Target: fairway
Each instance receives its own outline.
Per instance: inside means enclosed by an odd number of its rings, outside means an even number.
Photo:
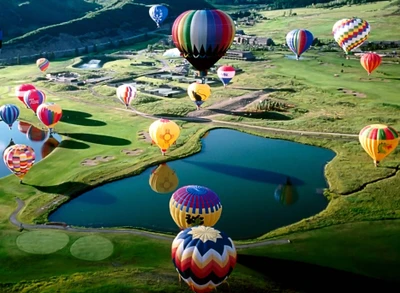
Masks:
[[[113,252],[114,248],[112,242],[106,238],[100,236],[92,235],[82,237],[77,240],[72,245],[70,249],[71,254],[75,257],[79,259],[90,261],[98,261],[103,260],[111,256]]]
[[[68,244],[69,240],[69,236],[65,233],[54,231],[47,231],[36,231],[26,232],[22,234],[17,238],[16,243],[19,249],[28,253],[35,254],[51,254],[63,248]]]

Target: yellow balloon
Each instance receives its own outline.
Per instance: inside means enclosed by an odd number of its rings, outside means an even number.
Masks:
[[[190,84],[187,91],[190,99],[196,104],[198,108],[208,99],[211,94],[211,89],[209,85],[195,82],[195,83]]]
[[[173,191],[177,188],[179,181],[179,180],[174,170],[173,170],[165,163],[159,165],[156,169],[152,171],[151,176],[150,174],[149,184],[153,191],[157,192],[158,193],[169,193]]]
[[[155,121],[150,125],[149,130],[149,134],[151,138],[153,143],[154,143],[160,148],[163,155],[165,155],[165,152],[170,148],[172,144],[174,144],[178,138],[180,134],[180,129],[178,125],[174,122],[167,119],[160,119]]]
[[[392,152],[394,151],[398,144],[399,140],[399,135],[397,131],[393,128],[389,126],[381,124],[373,124],[365,127],[360,131],[359,136],[359,140],[363,148],[369,155],[374,161],[375,166],[378,166],[379,162],[382,160]]]

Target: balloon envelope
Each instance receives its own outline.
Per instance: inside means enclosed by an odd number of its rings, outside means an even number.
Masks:
[[[274,193],[274,199],[284,205],[291,205],[298,201],[298,194],[294,187],[290,181],[291,180],[286,180],[288,181],[284,184],[279,185],[276,189]]]
[[[46,126],[50,129],[54,128],[54,127],[59,121],[62,117],[62,110],[60,106],[54,103],[45,103],[40,105],[37,110],[37,116],[40,121]]]
[[[168,8],[162,5],[153,5],[149,10],[149,14],[150,16],[157,25],[158,28],[162,22],[167,18],[168,14]]]
[[[344,51],[346,54],[362,45],[368,37],[370,31],[370,27],[367,21],[358,18],[352,18],[348,19],[343,19],[336,22],[333,27],[332,32],[335,40]]]
[[[225,86],[230,82],[235,75],[235,67],[225,65],[218,68],[217,73],[218,76],[224,85]]]
[[[382,160],[392,152],[394,151],[398,144],[399,138],[398,132],[393,128],[389,126],[381,124],[373,124],[365,127],[360,131],[359,136],[359,140],[363,148],[369,155],[373,159],[376,166]]]
[[[28,107],[25,103],[24,99],[24,95],[26,91],[37,89],[31,84],[24,84],[17,86],[15,90],[15,94],[22,103],[24,103],[24,105]]]
[[[368,73],[369,76],[381,63],[382,61],[382,59],[378,54],[374,53],[366,53],[362,55],[360,59],[360,62],[363,67]]]
[[[22,180],[27,173],[33,165],[35,161],[35,154],[32,148],[26,145],[18,144],[12,146],[5,150],[3,157],[3,161],[10,171],[14,173],[16,176]]]
[[[172,170],[166,163],[162,163],[164,164],[161,164],[155,169],[152,172],[149,179],[149,184],[153,191],[154,191],[158,193],[169,193],[173,191],[177,188],[179,181],[179,180],[174,170]]]
[[[214,226],[218,221],[222,212],[222,205],[218,196],[215,192],[206,187],[194,185],[189,185],[180,188],[173,193],[170,200],[169,207],[171,216],[180,229],[184,229],[195,225]]]
[[[120,101],[127,107],[131,104],[132,100],[137,96],[137,89],[134,87],[130,85],[124,84],[126,85],[122,85],[117,88],[117,96]]]
[[[187,90],[189,97],[198,107],[204,103],[209,97],[211,94],[211,89],[209,85],[196,82],[195,82],[191,84],[190,84]]]
[[[45,58],[41,58],[36,61],[36,63],[37,67],[43,72],[45,72],[49,67],[49,61]]]
[[[297,29],[290,31],[286,36],[286,41],[289,48],[296,56],[297,59],[307,50],[310,48],[314,39],[313,35],[310,31],[302,29]]]
[[[219,59],[223,57],[233,42],[236,30],[233,20],[225,13],[219,10],[189,10],[178,16],[174,22],[172,29],[172,38],[175,45],[179,50],[184,58],[194,66],[199,71],[201,76],[206,76],[208,71]]]
[[[18,129],[21,133],[26,134],[31,125],[32,124],[26,123],[28,122],[19,121],[18,124]]]
[[[46,140],[48,136],[48,132],[31,125],[26,134],[27,139],[33,142],[41,142]]]
[[[16,106],[12,104],[7,104],[0,107],[0,117],[3,122],[4,122],[11,128],[14,122],[18,119],[20,112],[19,108]]]
[[[44,158],[46,157],[60,144],[54,137],[50,136],[46,142],[42,145],[41,152],[42,158]]]
[[[149,134],[152,140],[161,150],[163,154],[171,147],[171,145],[175,143],[178,138],[180,134],[180,129],[178,125],[174,122],[167,119],[160,119],[155,121],[150,125],[149,130]]]
[[[40,90],[34,89],[30,90],[29,90],[24,93],[24,103],[31,109],[32,109],[35,114],[36,114],[37,109],[40,105],[44,103],[46,99],[46,96],[44,92]]]
[[[210,292],[225,281],[232,272],[236,264],[237,258],[237,254],[235,246],[231,238],[227,236],[224,232],[219,231],[211,227],[201,226],[195,226],[182,231],[174,238],[171,248],[171,254],[173,263],[180,276],[189,286],[192,290],[198,293],[203,293]]]

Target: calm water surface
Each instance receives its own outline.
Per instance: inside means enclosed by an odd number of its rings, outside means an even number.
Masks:
[[[202,149],[200,153],[180,160],[166,163],[168,167],[174,171],[179,180],[178,188],[190,184],[207,186],[219,195],[223,208],[222,215],[215,227],[227,233],[234,239],[244,239],[259,236],[269,231],[295,222],[318,213],[327,206],[327,201],[320,191],[327,186],[324,177],[324,167],[335,155],[333,151],[287,141],[268,139],[226,129],[217,129],[210,132],[208,136],[202,139]],[[82,195],[59,208],[50,217],[50,221],[62,221],[72,225],[91,227],[133,226],[146,228],[159,231],[180,232],[169,213],[169,201],[172,193],[155,193],[149,183],[150,174],[157,166],[148,169],[139,175],[104,185]],[[293,188],[283,186],[289,176]],[[166,182],[174,178],[160,178]]]

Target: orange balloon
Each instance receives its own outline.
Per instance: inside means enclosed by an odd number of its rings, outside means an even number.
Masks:
[[[374,53],[365,53],[367,54],[363,54],[360,60],[360,62],[363,67],[368,73],[369,76],[381,63],[382,61],[382,59],[378,54]]]

